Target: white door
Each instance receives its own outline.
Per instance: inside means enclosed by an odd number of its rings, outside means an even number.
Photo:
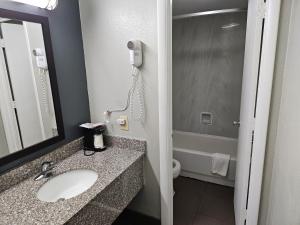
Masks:
[[[16,115],[15,110],[13,107],[13,99],[12,94],[9,83],[8,74],[5,61],[4,52],[4,47],[2,39],[0,39],[0,48],[1,46],[0,53],[0,112],[2,119],[5,136],[2,137],[7,140],[8,150],[3,145],[2,154],[6,149],[10,153],[16,152],[22,148],[18,127]]]
[[[257,86],[259,66],[262,26],[262,19],[255,17],[253,19],[254,12],[258,11],[256,9],[258,1],[249,1],[248,11],[247,26],[245,53],[241,101],[239,135],[237,157],[237,163],[235,185],[234,202],[236,225],[245,225],[248,191],[249,175],[250,175],[252,144],[254,128],[254,122]]]
[[[2,23],[1,25],[3,36],[4,45],[6,52],[7,62],[9,70],[9,74],[15,99],[15,104],[17,112],[21,135],[21,138],[23,142],[23,147],[28,147],[38,143],[43,139],[43,132],[39,110],[39,106],[35,82],[33,79],[33,73],[30,61],[30,54],[27,43],[24,27],[22,24]]]
[[[257,225],[258,214],[259,210],[259,204],[263,166],[268,117],[274,64],[276,43],[278,21],[280,4],[280,0],[250,0],[248,7],[247,32],[246,36],[245,59],[243,77],[241,103],[239,137],[237,159],[237,168],[235,185],[234,202],[236,225]]]

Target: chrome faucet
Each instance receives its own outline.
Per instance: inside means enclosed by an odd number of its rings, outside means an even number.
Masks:
[[[33,179],[36,181],[40,180],[44,178],[48,178],[52,176],[53,176],[53,174],[52,170],[55,166],[54,167],[54,162],[50,161],[46,161],[48,162],[43,162],[41,168],[41,172]]]

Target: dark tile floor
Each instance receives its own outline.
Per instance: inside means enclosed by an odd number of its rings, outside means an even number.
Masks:
[[[130,210],[124,210],[121,214],[112,225],[160,225],[160,221],[157,219],[144,215],[141,214]]]
[[[234,218],[233,199],[234,193],[233,188],[223,186],[200,181],[193,179],[182,177],[178,177],[180,178],[175,179],[174,184],[175,193],[174,200],[174,225],[235,225]]]

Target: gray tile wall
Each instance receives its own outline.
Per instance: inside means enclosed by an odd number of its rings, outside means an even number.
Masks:
[[[232,122],[239,119],[241,87],[242,79],[245,38],[247,13],[232,13],[228,14],[204,16],[173,21],[173,128],[176,130],[229,137],[237,138],[238,134],[238,129],[232,125]],[[213,116],[213,125],[208,125],[201,124],[200,116],[201,112],[211,112]],[[225,30],[220,27],[233,22],[241,24],[240,26]]]

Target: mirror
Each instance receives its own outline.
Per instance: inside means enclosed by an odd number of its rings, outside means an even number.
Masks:
[[[51,45],[48,21],[46,17],[34,16],[4,10],[0,10],[0,114],[0,159],[12,155],[17,157],[16,153],[28,150],[34,151],[38,149],[40,143],[47,143],[47,141],[56,139],[63,136],[62,124],[58,94]]]

